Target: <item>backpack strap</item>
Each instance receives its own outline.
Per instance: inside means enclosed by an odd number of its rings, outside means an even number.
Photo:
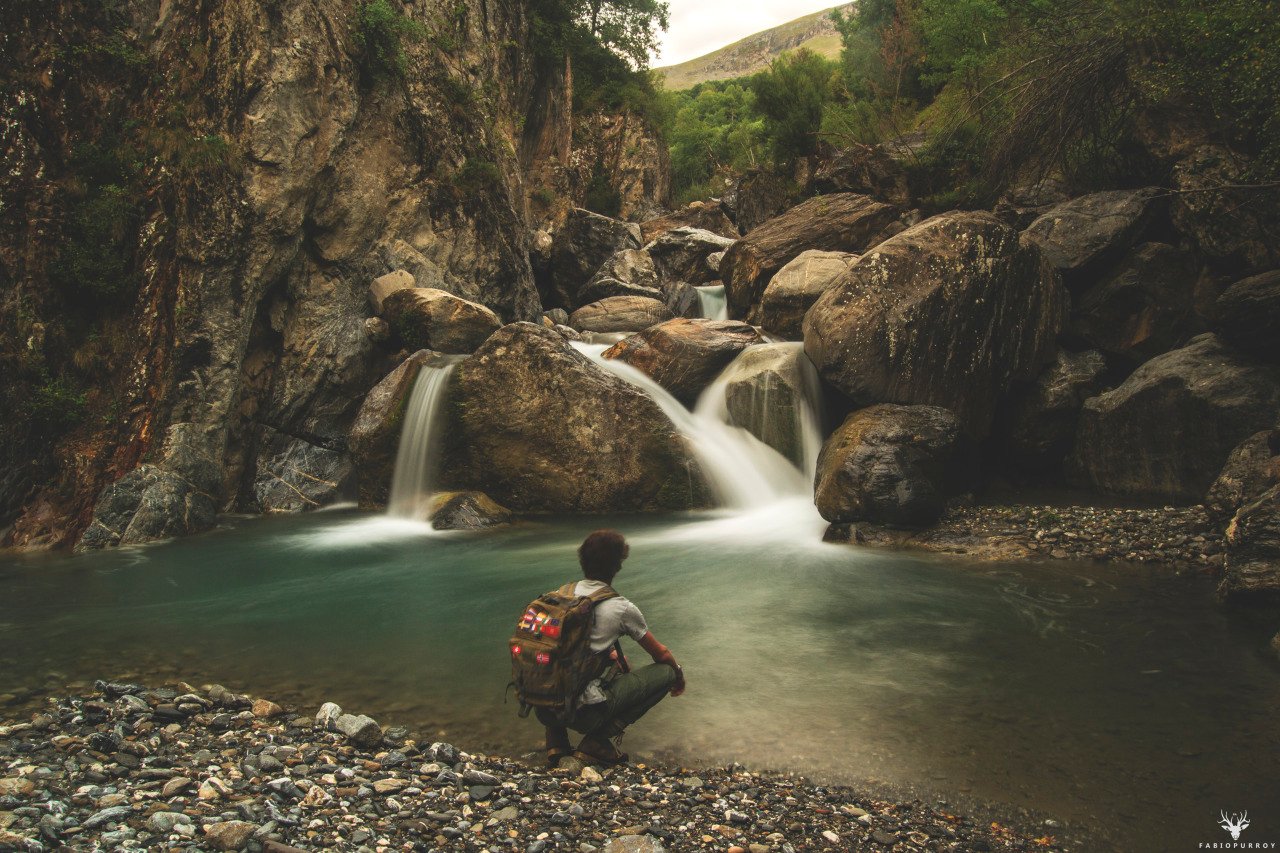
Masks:
[[[619,597],[618,593],[606,584],[603,588],[587,596],[594,604],[598,604],[613,597]]]
[[[570,598],[575,598],[576,594],[575,591],[578,581],[571,581],[557,590],[558,594]]]

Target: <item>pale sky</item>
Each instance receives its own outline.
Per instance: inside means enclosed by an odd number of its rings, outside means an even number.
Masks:
[[[670,25],[666,34],[661,34],[661,53],[650,63],[656,68],[680,63],[695,58],[755,33],[803,16],[838,5],[839,0],[668,0],[670,8]]]

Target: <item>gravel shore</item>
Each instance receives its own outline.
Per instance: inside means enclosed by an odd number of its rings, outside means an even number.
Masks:
[[[989,560],[1058,559],[1168,563],[1181,567],[1198,567],[1217,573],[1223,568],[1222,532],[1213,527],[1203,507],[1122,508],[1044,505],[959,505],[950,507],[937,526],[918,531],[898,530],[863,524],[833,524],[827,530],[826,541],[916,549]]]
[[[405,732],[326,703],[316,715],[299,716],[270,701],[238,695],[219,686],[156,688],[99,681],[90,695],[49,699],[45,709],[26,720],[0,722],[0,850],[77,850],[402,850],[645,853],[703,850],[750,853],[822,850],[979,851],[1068,849],[1053,839],[1054,823],[1029,829],[950,814],[942,804],[888,801],[843,788],[816,786],[794,777],[755,773],[737,767],[696,770],[635,765],[608,769],[571,765],[550,771],[508,757],[468,754],[447,743],[417,744]]]

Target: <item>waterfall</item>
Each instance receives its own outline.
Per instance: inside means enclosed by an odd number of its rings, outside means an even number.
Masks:
[[[724,284],[695,287],[698,293],[701,315],[705,318],[715,320],[728,320],[726,293]]]
[[[439,465],[439,444],[449,381],[455,367],[463,358],[442,356],[420,368],[404,416],[387,510],[388,515],[406,519],[427,520]]]
[[[602,358],[603,346],[576,343],[575,347],[603,369],[638,387],[651,397],[687,441],[720,506],[732,509],[760,508],[798,497],[811,500],[813,475],[811,470],[803,472],[775,450],[743,428],[729,424],[723,400],[726,383],[712,383],[692,412],[646,374],[622,361]],[[817,418],[812,416],[815,436]]]

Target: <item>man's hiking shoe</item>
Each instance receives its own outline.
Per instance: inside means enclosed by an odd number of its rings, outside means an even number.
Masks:
[[[608,739],[588,735],[582,739],[574,756],[586,763],[608,766],[628,763],[629,756],[621,751]]]
[[[555,768],[562,758],[572,754],[573,750],[569,740],[567,729],[563,727],[546,727],[546,750],[548,767]]]

